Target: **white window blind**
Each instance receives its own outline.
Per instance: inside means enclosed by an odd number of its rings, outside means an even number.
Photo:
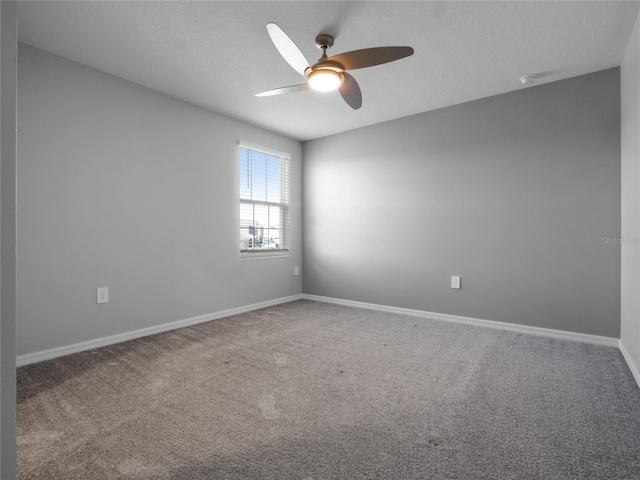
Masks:
[[[256,258],[288,255],[289,241],[289,162],[288,155],[281,152],[252,148],[241,144],[239,148],[240,236],[240,250],[242,258]]]

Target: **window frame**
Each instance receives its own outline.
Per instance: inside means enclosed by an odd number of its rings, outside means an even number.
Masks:
[[[289,178],[291,156],[289,153],[242,140],[239,140],[236,152],[236,165],[237,169],[236,188],[237,186],[236,204],[238,209],[237,214],[237,223],[238,227],[236,231],[238,236],[236,246],[239,252],[240,260],[275,258],[289,257],[290,241],[290,201],[289,197],[290,193]],[[286,188],[286,192],[280,197],[285,199],[283,202],[274,202],[265,200],[243,199],[241,195],[240,185],[241,173],[240,169],[241,163],[241,148],[248,150],[280,158],[280,168],[282,168],[282,162],[286,162],[285,164],[286,174],[280,173],[280,179],[286,178],[285,184],[280,188]],[[281,212],[280,227],[280,234],[284,239],[278,249],[257,249],[259,250],[250,249],[242,250],[242,222],[240,208],[244,204],[267,206],[275,206],[279,207]]]

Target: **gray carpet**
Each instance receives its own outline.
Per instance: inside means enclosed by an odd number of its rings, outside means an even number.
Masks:
[[[299,301],[20,368],[18,372],[18,451],[19,479],[287,479],[310,480],[347,479],[608,479],[640,479],[640,391],[617,349],[306,301]]]

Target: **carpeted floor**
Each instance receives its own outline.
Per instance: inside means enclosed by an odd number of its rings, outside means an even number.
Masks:
[[[28,366],[18,369],[18,453],[19,479],[182,479],[287,479],[310,480],[349,479],[545,479],[640,479],[640,391],[617,349],[306,301],[299,301]]]

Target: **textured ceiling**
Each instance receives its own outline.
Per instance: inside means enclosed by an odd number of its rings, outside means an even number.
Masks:
[[[531,72],[540,76],[537,85],[620,65],[640,5],[639,1],[568,1],[376,2],[302,1],[294,2],[202,1],[198,2],[86,1],[19,1],[19,41],[193,103],[301,140],[310,139],[522,88],[518,78]],[[313,41],[318,33],[331,33],[336,39],[330,55],[350,50],[385,45],[410,45],[416,54],[397,62],[351,72],[362,88],[363,106],[356,112],[347,106],[337,92],[325,93],[306,91],[280,96],[257,98],[254,93],[302,82],[302,78],[279,56],[265,29],[266,22],[275,22],[287,32],[312,64],[321,56]]]

